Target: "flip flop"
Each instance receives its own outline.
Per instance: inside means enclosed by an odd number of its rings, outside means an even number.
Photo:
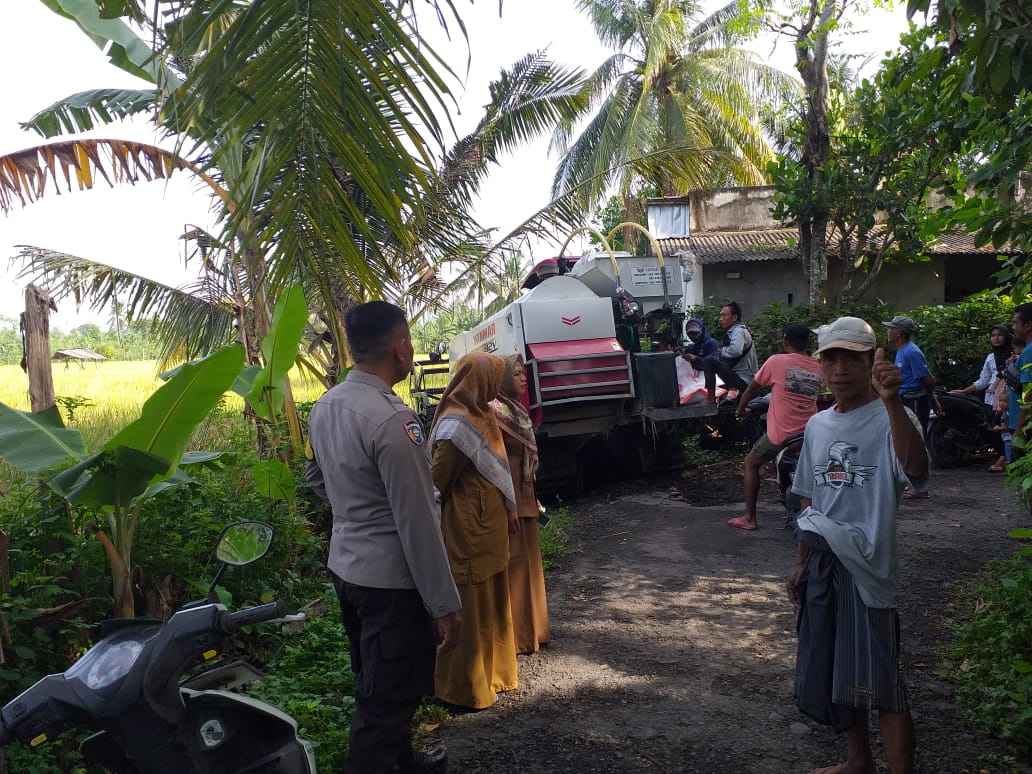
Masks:
[[[743,521],[741,517],[733,517],[727,520],[728,526],[748,531],[755,531],[758,526],[751,525]]]
[[[908,488],[902,495],[902,499],[914,500],[914,499],[918,500],[929,499],[930,495],[927,490],[919,492]]]

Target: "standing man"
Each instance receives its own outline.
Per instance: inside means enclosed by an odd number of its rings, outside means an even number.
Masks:
[[[422,696],[433,693],[435,655],[454,648],[461,623],[459,598],[443,542],[429,466],[426,436],[416,415],[390,389],[407,376],[412,369],[413,347],[403,310],[391,304],[375,300],[351,309],[346,318],[347,341],[355,364],[344,381],[324,394],[313,407],[309,418],[310,452],[306,473],[313,490],[332,504],[333,523],[328,560],[350,644],[352,668],[356,676],[356,697],[344,774],[443,774],[448,758],[442,748],[417,753],[411,746],[411,720]]]
[[[760,472],[764,464],[774,459],[786,439],[803,431],[808,420],[816,411],[816,399],[821,390],[822,380],[819,361],[806,353],[810,342],[811,330],[804,323],[790,322],[783,329],[784,354],[776,354],[767,359],[746,388],[739,401],[736,414],[740,418],[749,414],[748,404],[762,386],[771,386],[772,390],[766,418],[766,431],[756,442],[744,460],[745,514],[728,519],[728,526],[751,531],[757,529],[756,508],[760,484]]]
[[[1032,307],[1032,303],[1024,303],[1016,306],[1012,320],[1012,328],[1015,340],[1024,342],[1026,346],[1015,363],[1019,374],[1023,393],[1028,393],[1028,386],[1032,381],[1032,347]],[[1025,454],[1024,444],[1027,443],[1026,427],[1029,417],[1029,410],[1025,395],[1019,394],[1014,390],[1009,390],[1009,415],[1008,426],[1014,429],[1012,437],[1012,453],[1015,458]],[[1014,444],[1014,439],[1020,439],[1018,444]]]
[[[816,413],[807,424],[793,489],[803,500],[804,510],[797,520],[798,554],[788,582],[788,596],[798,610],[795,697],[799,709],[815,720],[847,733],[848,759],[845,764],[818,770],[823,774],[875,771],[869,739],[868,714],[877,709],[881,734],[891,774],[912,774],[914,766],[913,727],[899,664],[899,620],[896,608],[898,569],[896,517],[904,485],[923,486],[928,472],[928,460],[917,418],[904,406],[899,390],[903,376],[877,349],[874,331],[863,319],[841,316],[819,334],[818,341],[822,375],[837,402],[833,409]]]
[[[916,415],[920,424],[923,438],[927,438],[927,428],[930,411],[934,409],[938,415],[943,411],[934,392],[936,381],[929,371],[923,351],[910,339],[917,329],[917,325],[910,317],[898,315],[891,320],[882,323],[888,330],[888,341],[896,347],[895,364],[902,374],[903,382],[899,389],[904,405]],[[922,489],[909,489],[903,494],[904,499],[926,499],[930,496],[926,487]]]
[[[741,321],[741,308],[737,302],[731,301],[721,307],[718,320],[726,335],[726,342],[715,354],[702,359],[701,366],[704,373],[707,404],[715,404],[716,375],[719,375],[728,389],[744,390],[753,377],[758,368],[756,355],[750,330]]]

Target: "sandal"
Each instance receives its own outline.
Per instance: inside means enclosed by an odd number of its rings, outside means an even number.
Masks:
[[[1002,465],[996,464],[992,465],[988,468],[989,472],[1002,472],[1006,470],[1006,463]]]

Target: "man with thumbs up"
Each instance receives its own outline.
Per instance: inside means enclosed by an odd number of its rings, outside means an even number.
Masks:
[[[876,768],[869,740],[868,714],[876,709],[891,774],[912,774],[914,765],[913,727],[899,664],[899,622],[895,601],[899,576],[896,515],[905,486],[924,487],[928,472],[928,461],[918,418],[904,406],[899,391],[902,373],[877,347],[873,328],[858,317],[841,317],[819,331],[818,344],[822,375],[837,403],[832,410],[817,413],[807,424],[793,489],[802,498],[804,510],[797,519],[798,555],[788,582],[789,597],[798,610],[798,644],[795,687],[796,703],[807,716],[847,734],[848,761],[818,771],[822,774],[867,774]]]

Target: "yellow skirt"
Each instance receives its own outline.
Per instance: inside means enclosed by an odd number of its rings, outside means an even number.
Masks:
[[[540,646],[550,641],[548,613],[537,520],[532,518],[520,518],[520,532],[510,535],[509,591],[515,641],[517,654],[527,654],[537,652]]]
[[[443,701],[458,706],[475,709],[483,709],[494,705],[497,692],[515,689],[518,685],[515,642],[508,593],[508,572],[502,571],[481,583],[458,586],[462,604],[462,624],[457,648],[437,658],[435,673],[436,697]]]

